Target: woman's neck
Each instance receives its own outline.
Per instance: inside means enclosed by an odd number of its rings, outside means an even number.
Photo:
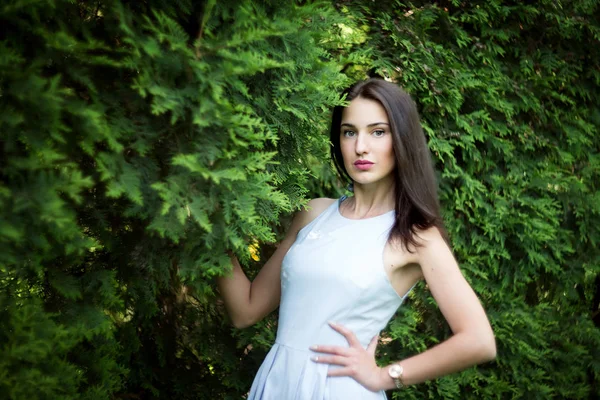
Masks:
[[[354,183],[354,195],[347,200],[344,208],[345,214],[349,217],[359,219],[380,215],[395,209],[394,185],[377,185],[377,188],[372,185],[363,185]]]

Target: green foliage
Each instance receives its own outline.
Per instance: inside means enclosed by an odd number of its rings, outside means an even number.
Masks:
[[[488,2],[335,2],[221,1],[129,2],[123,1],[9,0],[0,5],[0,394],[12,399],[189,398],[238,398],[248,391],[253,377],[275,335],[276,315],[242,332],[230,328],[214,289],[214,276],[228,272],[227,248],[235,250],[252,277],[272,252],[292,213],[313,196],[335,196],[340,190],[328,161],[327,120],[342,86],[376,72],[403,85],[418,102],[440,176],[442,201],[455,252],[467,277],[483,301],[498,337],[498,361],[405,390],[401,398],[591,398],[600,395],[600,337],[599,162],[600,91],[598,6],[595,1],[516,3]],[[380,347],[380,362],[406,357],[436,344],[451,334],[424,285],[420,285],[385,334],[395,341]],[[259,262],[251,260],[249,248],[258,243]]]
[[[465,275],[480,296],[494,327],[498,345],[498,360],[455,376],[407,389],[399,398],[591,398],[599,396],[600,318],[599,314],[600,286],[599,216],[600,148],[599,69],[598,2],[537,2],[533,5],[495,1],[485,3],[445,2],[378,3],[348,2],[343,11],[354,18],[354,30],[364,32],[366,39],[349,51],[347,70],[358,78],[371,71],[398,82],[409,91],[418,104],[440,176],[441,198],[454,250]],[[451,334],[426,290],[420,289],[412,296],[412,310],[403,310],[388,332],[395,341],[384,350],[392,359],[420,352]]]
[[[223,398],[246,391],[260,356],[254,353],[249,367],[238,368],[244,345],[225,321],[213,291],[213,276],[227,272],[226,249],[232,249],[249,261],[248,244],[274,242],[273,229],[281,217],[303,205],[314,159],[326,159],[325,112],[338,102],[338,93],[346,81],[321,41],[340,16],[328,3],[316,2],[302,5],[246,1],[169,2],[69,1],[30,2],[14,0],[0,6],[1,35],[0,50],[0,85],[1,91],[0,268],[2,331],[0,391],[12,398],[108,398],[118,394],[146,398]],[[265,349],[272,332],[264,325],[255,330]]]

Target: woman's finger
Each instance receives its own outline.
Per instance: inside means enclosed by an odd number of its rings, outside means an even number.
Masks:
[[[317,363],[331,364],[338,365],[347,365],[348,363],[348,359],[347,357],[337,356],[328,356],[319,355],[311,357],[311,360]]]
[[[326,353],[339,355],[344,356],[350,356],[352,352],[350,348],[337,346],[323,345],[315,345],[310,347],[310,350],[322,353]]]
[[[375,335],[367,347],[367,351],[370,355],[374,356],[378,343],[379,338],[379,334],[378,334],[376,335]]]
[[[351,347],[362,347],[356,336],[353,331],[350,330],[339,324],[333,322],[329,322],[329,325],[335,330],[344,336],[348,342]]]

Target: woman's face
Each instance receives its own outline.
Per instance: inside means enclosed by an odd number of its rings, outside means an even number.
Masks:
[[[348,107],[343,110],[340,131],[340,146],[346,170],[355,183],[363,185],[378,184],[384,184],[391,185],[394,179],[393,172],[396,164],[393,146],[393,141],[387,114],[379,102],[359,97],[351,101]]]

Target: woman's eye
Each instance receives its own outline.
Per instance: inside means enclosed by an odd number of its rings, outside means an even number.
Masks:
[[[344,131],[343,133],[345,137],[352,137],[356,134],[354,133],[356,132],[352,131],[347,130],[349,131]]]
[[[372,132],[375,137],[382,137],[385,133],[385,131],[383,130],[376,130]]]

